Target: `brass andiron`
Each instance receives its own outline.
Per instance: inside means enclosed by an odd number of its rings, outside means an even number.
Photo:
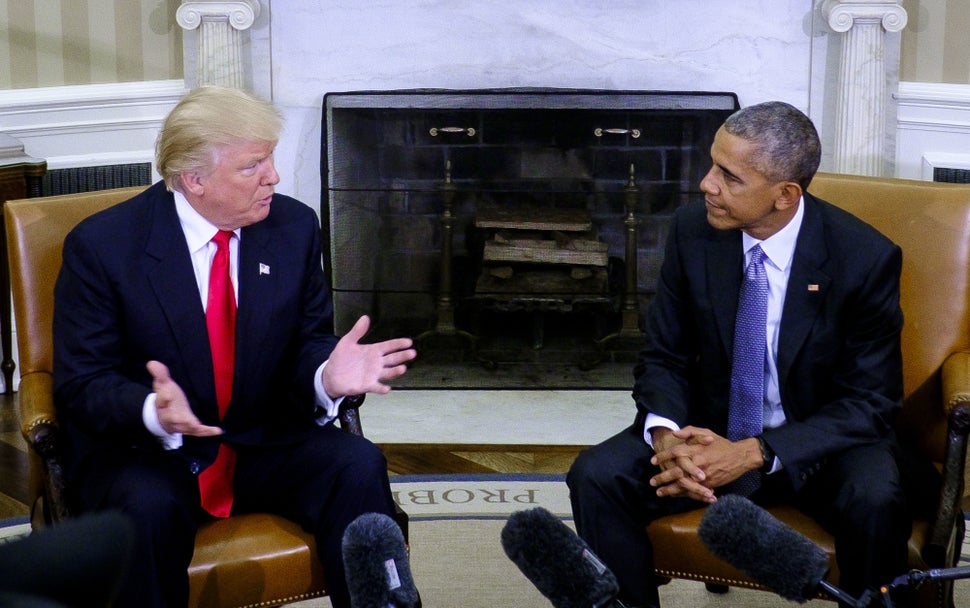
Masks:
[[[631,163],[629,171],[629,179],[627,185],[623,188],[625,213],[624,223],[625,227],[625,276],[624,291],[621,301],[621,322],[619,330],[597,341],[602,350],[608,342],[618,338],[640,340],[644,335],[640,327],[640,312],[637,294],[638,265],[637,240],[637,229],[639,222],[635,214],[636,207],[641,190],[635,180],[635,166]]]
[[[442,240],[440,262],[440,279],[437,306],[438,319],[436,328],[436,332],[450,334],[457,332],[454,321],[454,303],[452,297],[452,258],[454,219],[452,208],[456,192],[456,187],[452,180],[451,173],[451,161],[447,160],[445,168],[445,178],[440,188],[443,207],[440,219]]]
[[[446,336],[456,336],[467,340],[474,351],[476,340],[475,336],[456,327],[454,303],[452,292],[452,260],[454,220],[453,205],[457,190],[451,176],[451,160],[446,161],[444,182],[440,186],[442,205],[442,211],[440,216],[441,234],[441,245],[439,271],[439,286],[436,304],[437,319],[435,328],[422,333],[415,339],[419,341],[433,335]]]
[[[637,292],[638,269],[637,232],[638,221],[635,215],[636,206],[639,198],[640,190],[635,178],[635,166],[631,163],[629,173],[629,180],[624,189],[624,198],[626,215],[624,221],[626,238],[625,243],[625,289],[622,301],[621,312],[621,328],[618,336],[625,338],[639,338],[643,336],[639,326],[640,313]]]

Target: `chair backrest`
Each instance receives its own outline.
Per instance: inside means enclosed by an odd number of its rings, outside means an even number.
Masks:
[[[922,181],[819,173],[807,191],[843,208],[870,224],[900,246],[903,252],[903,266],[901,282],[901,305],[904,315],[902,338],[904,389],[904,409],[898,425],[900,434],[917,445],[938,462],[942,461],[946,437],[946,412],[941,409],[941,366],[950,353],[970,350],[970,184],[950,184]]]
[[[4,206],[4,213],[16,327],[20,374],[22,378],[36,372],[53,373],[52,338],[53,289],[62,261],[62,247],[65,236],[83,219],[94,213],[132,197],[142,191],[145,187],[132,187],[82,193],[8,201]]]

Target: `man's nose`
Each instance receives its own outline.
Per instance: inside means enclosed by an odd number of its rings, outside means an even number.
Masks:
[[[275,167],[275,163],[271,160],[270,160],[267,166],[267,170],[264,176],[264,184],[269,185],[275,185],[279,183],[280,179],[279,175]]]
[[[700,183],[700,189],[704,192],[708,194],[716,194],[717,190],[712,176],[711,174],[713,169],[708,171],[708,173],[702,179]]]

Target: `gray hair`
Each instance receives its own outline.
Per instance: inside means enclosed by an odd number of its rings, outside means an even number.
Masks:
[[[817,130],[809,117],[793,106],[784,102],[772,101],[746,107],[732,114],[723,125],[726,132],[755,144],[756,150],[752,159],[755,169],[771,181],[793,181],[798,183],[803,190],[807,189],[819,166],[821,157],[821,146]]]

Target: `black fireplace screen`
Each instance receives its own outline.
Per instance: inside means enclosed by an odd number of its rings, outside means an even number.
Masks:
[[[345,332],[362,313],[373,316],[372,340],[405,334],[416,338],[420,357],[405,381],[415,386],[482,386],[511,388],[537,386],[628,388],[631,366],[640,338],[640,318],[655,285],[670,215],[676,207],[700,198],[698,184],[710,165],[709,146],[718,127],[739,105],[733,93],[506,89],[465,91],[423,90],[329,93],[324,96],[321,166],[323,188],[321,204],[326,269],[333,289],[337,331]]]

